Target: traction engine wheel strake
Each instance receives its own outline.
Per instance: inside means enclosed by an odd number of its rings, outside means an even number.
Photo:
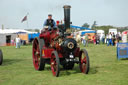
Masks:
[[[58,77],[59,75],[60,68],[59,65],[60,64],[59,57],[56,51],[54,51],[52,52],[51,61],[51,69],[54,76]]]
[[[42,53],[41,54],[42,49],[42,45],[44,42],[40,40],[42,39],[36,38],[35,38],[33,44],[33,63],[36,70],[44,70],[45,63],[43,58],[41,57]]]
[[[87,74],[88,74],[89,70],[89,58],[86,50],[81,50],[80,55],[80,60],[79,58],[80,62],[80,69],[82,73]]]
[[[37,39],[35,39],[33,43],[33,63],[36,70],[40,69],[39,68],[40,60],[40,54],[39,43]]]

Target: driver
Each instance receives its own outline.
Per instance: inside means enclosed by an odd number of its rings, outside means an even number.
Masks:
[[[44,23],[44,27],[48,26],[48,30],[50,30],[56,27],[56,23],[55,22],[52,18],[52,15],[50,13],[48,16],[48,20],[47,18]]]

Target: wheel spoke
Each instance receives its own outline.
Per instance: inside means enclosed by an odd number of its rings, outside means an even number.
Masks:
[[[86,64],[86,57],[84,57],[83,62],[84,63]]]
[[[56,51],[53,51],[53,53],[51,57],[51,69],[54,76],[58,77],[59,75],[59,57]]]
[[[89,65],[88,61],[89,63],[88,59],[88,55],[86,53],[88,52],[86,50],[82,50],[80,56],[79,60],[80,58],[80,69],[82,73],[87,74],[89,70],[88,65],[89,67]]]
[[[83,71],[84,73],[86,69],[86,64],[83,63],[82,65]]]

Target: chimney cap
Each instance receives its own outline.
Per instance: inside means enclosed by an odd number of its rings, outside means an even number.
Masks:
[[[64,5],[63,8],[68,9],[72,7],[69,5]]]

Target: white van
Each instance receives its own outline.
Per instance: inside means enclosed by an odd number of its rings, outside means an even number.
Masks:
[[[115,34],[116,35],[117,33],[117,29],[109,29],[109,34],[110,32]]]
[[[97,33],[100,37],[100,40],[102,40],[102,37],[106,35],[105,34],[104,30],[97,30],[96,34]]]

